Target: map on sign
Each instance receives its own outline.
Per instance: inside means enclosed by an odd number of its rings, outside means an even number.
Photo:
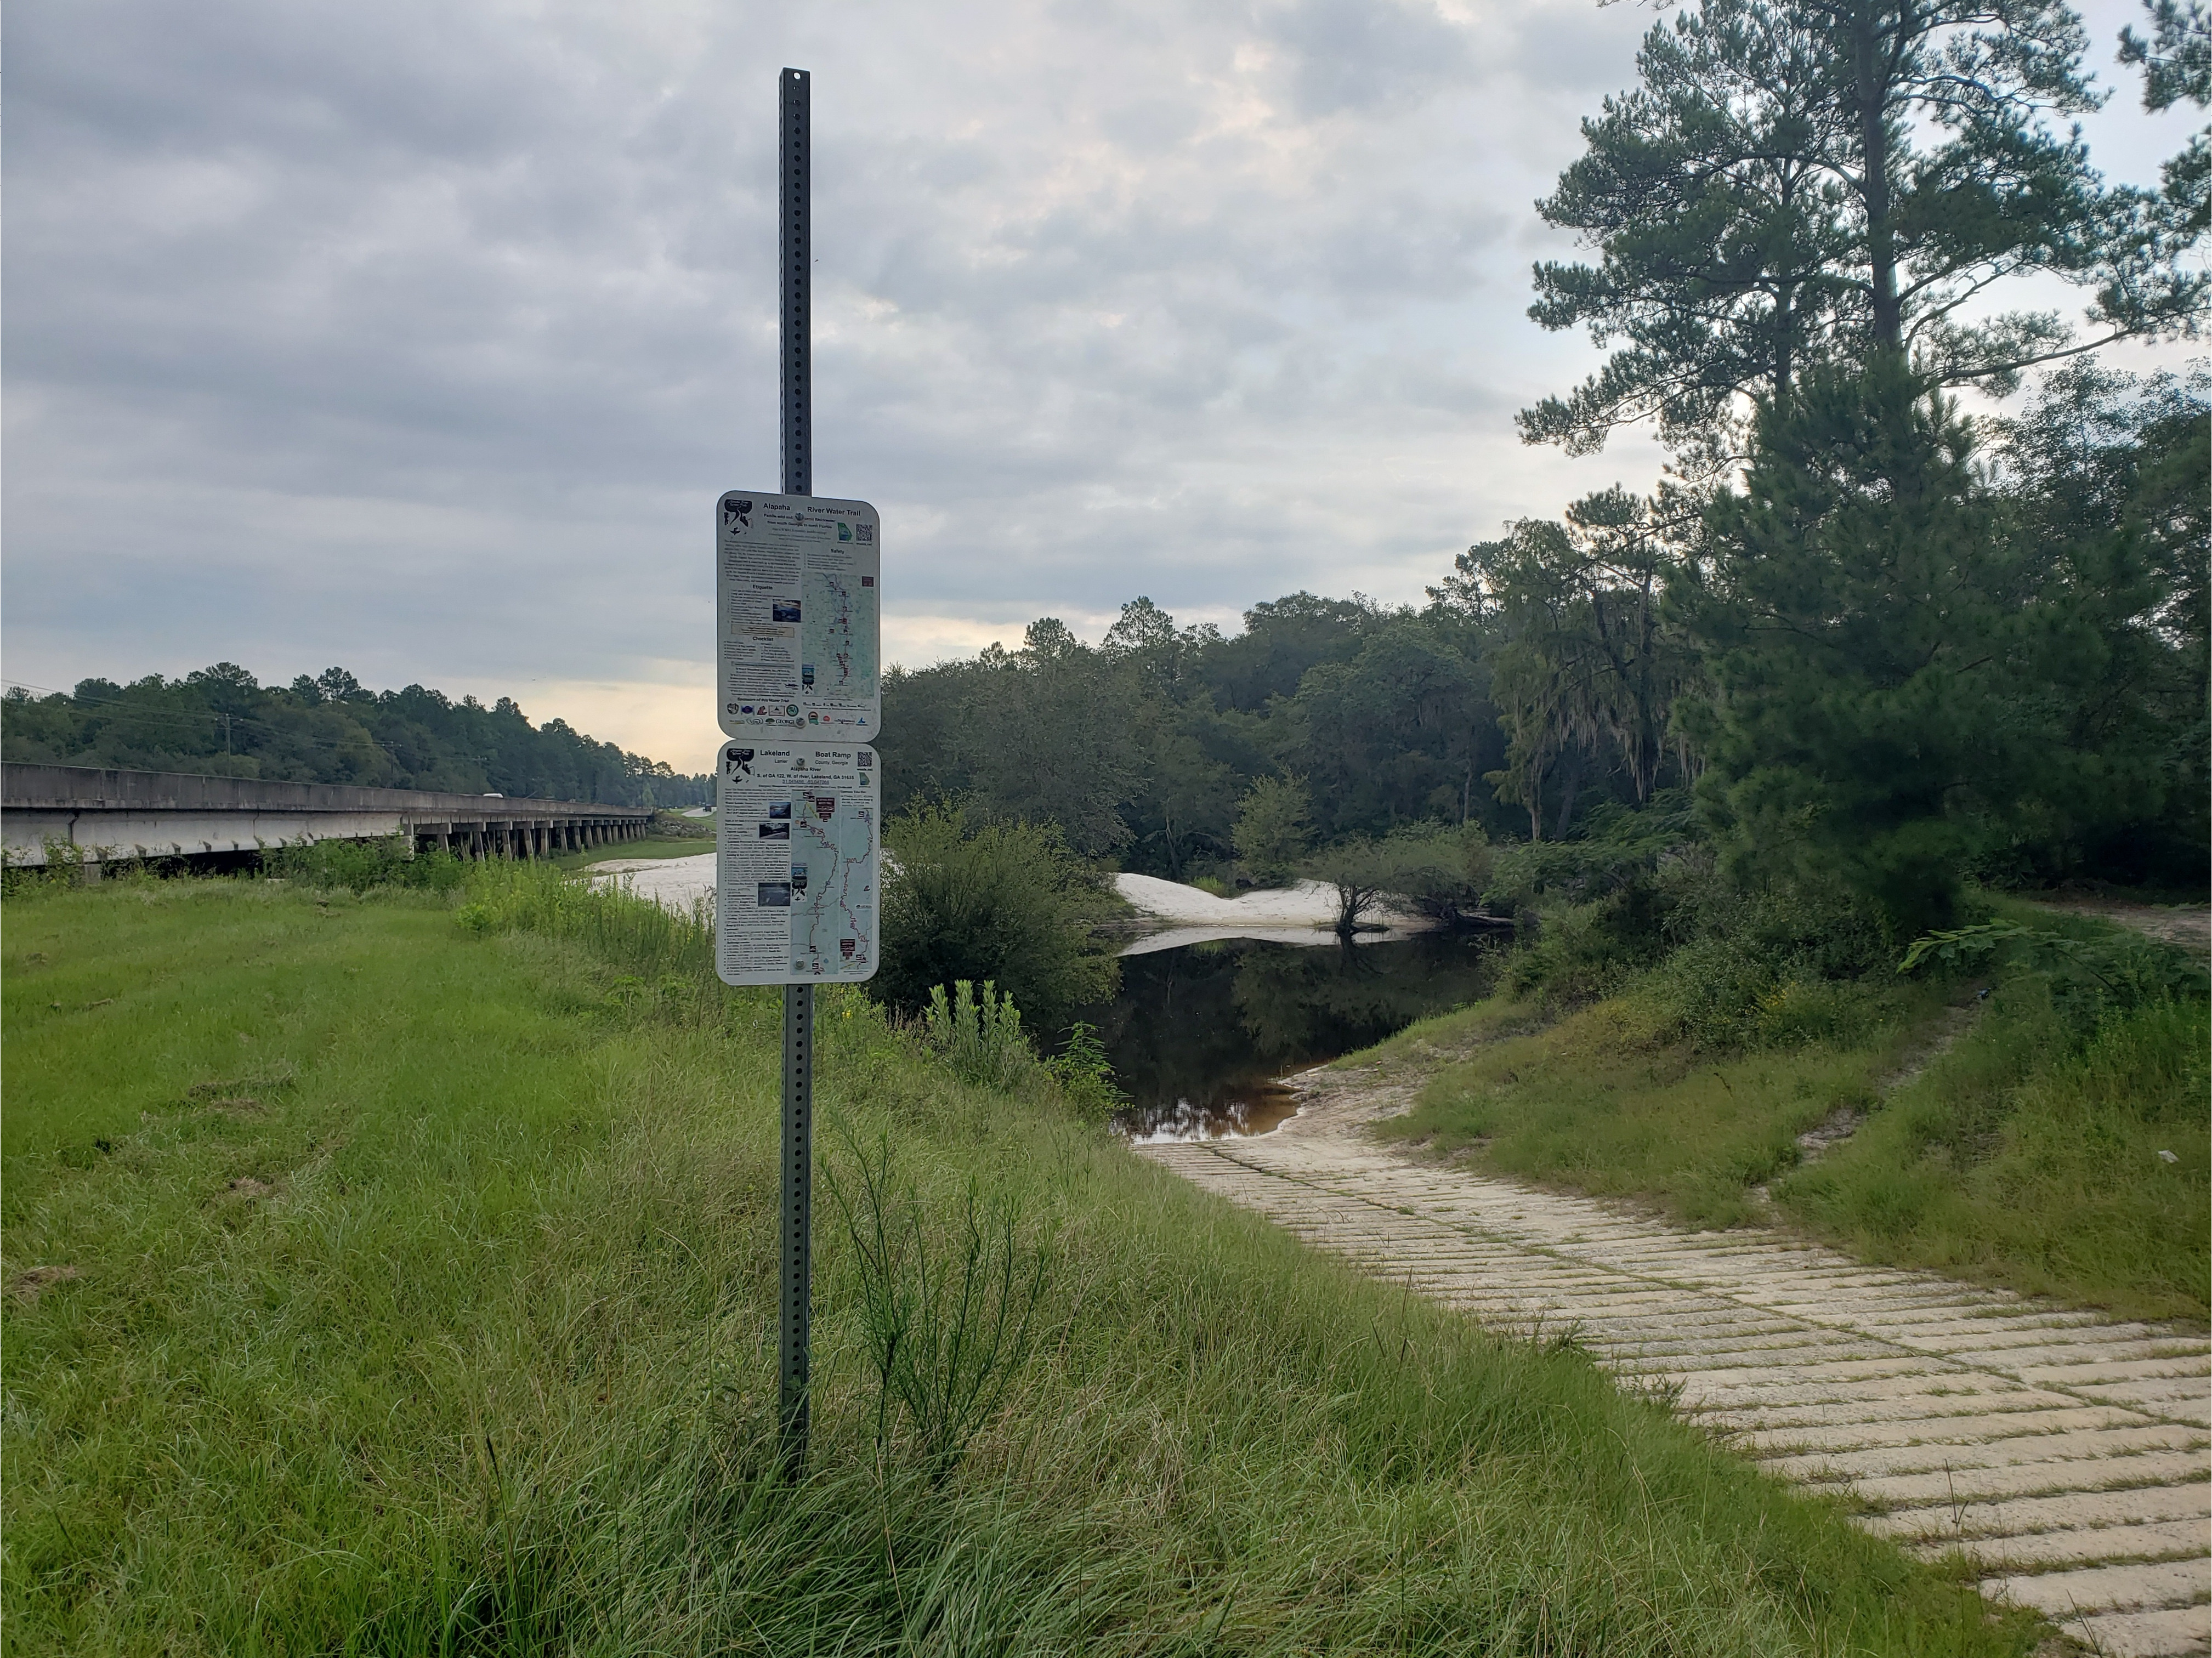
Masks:
[[[867,746],[802,744],[727,744],[719,759],[716,943],[718,973],[730,984],[859,981],[873,976],[879,957],[879,820],[877,756]]]
[[[873,696],[878,682],[878,591],[872,580],[855,580],[848,574],[827,568],[809,570],[804,591],[801,628],[803,668],[812,667],[812,688],[824,698],[852,700]]]
[[[865,501],[730,490],[717,507],[717,700],[720,726],[728,737],[854,743],[874,737],[880,726],[879,519]]]

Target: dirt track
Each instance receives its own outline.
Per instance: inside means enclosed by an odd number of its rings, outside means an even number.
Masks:
[[[2033,900],[2036,907],[2061,914],[2088,916],[2123,925],[2203,957],[2212,953],[2212,908],[2205,905],[2154,905],[2114,899],[2084,896]]]
[[[2101,1317],[1920,1273],[1870,1267],[1775,1231],[1686,1232],[1610,1206],[1408,1159],[1367,1140],[1359,1125],[1405,1108],[1419,1078],[1377,1070],[1322,1071],[1292,1080],[1306,1096],[1299,1115],[1264,1138],[1141,1146],[1141,1154],[1275,1220],[1302,1238],[1506,1329],[1570,1330],[1625,1382],[1679,1390],[1677,1406],[1789,1479],[1851,1486],[1869,1506],[1863,1524],[1928,1558],[1961,1549],[1981,1566],[1984,1593],[2039,1608],[2086,1644],[2115,1657],[2206,1653],[2212,1642],[2209,1606],[2212,1343],[2200,1333]]]

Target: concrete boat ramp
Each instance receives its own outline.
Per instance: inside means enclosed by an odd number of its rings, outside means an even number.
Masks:
[[[1867,1506],[1860,1523],[1929,1559],[1960,1551],[1976,1564],[1985,1594],[2038,1609],[2091,1650],[2118,1658],[2205,1654],[2210,1643],[2212,1345],[2202,1333],[2118,1321],[1922,1273],[1874,1267],[1773,1230],[1690,1233],[1602,1203],[1414,1161],[1368,1140],[1362,1126],[1407,1106],[1419,1080],[1358,1070],[1321,1070],[1291,1080],[1305,1095],[1299,1114],[1266,1136],[1140,1145],[1136,1150],[1194,1182],[1267,1216],[1302,1239],[1506,1330],[1571,1333],[1626,1384],[1673,1390],[1677,1406],[1784,1478],[1854,1492]]]

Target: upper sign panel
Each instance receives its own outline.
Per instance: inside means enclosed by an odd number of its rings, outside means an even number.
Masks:
[[[727,736],[855,743],[874,738],[880,726],[879,517],[866,501],[732,490],[721,496],[717,511],[717,704],[720,727]]]

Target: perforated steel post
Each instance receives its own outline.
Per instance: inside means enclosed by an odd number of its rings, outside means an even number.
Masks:
[[[785,69],[781,76],[781,307],[783,491],[793,495],[811,494],[811,416],[810,78],[806,71]]]
[[[781,1252],[780,1418],[787,1465],[794,1469],[804,1461],[807,1436],[811,1284],[811,1102],[814,993],[811,984],[786,984],[783,993],[782,1192]],[[786,68],[780,76],[781,256],[780,259],[783,491],[789,495],[811,495],[811,394],[810,97],[808,72]]]
[[[787,1461],[794,1469],[804,1459],[809,1423],[808,1400],[811,1279],[811,1104],[813,1022],[813,986],[788,984],[784,987],[782,1151],[782,1205],[781,1251],[780,1419]]]

